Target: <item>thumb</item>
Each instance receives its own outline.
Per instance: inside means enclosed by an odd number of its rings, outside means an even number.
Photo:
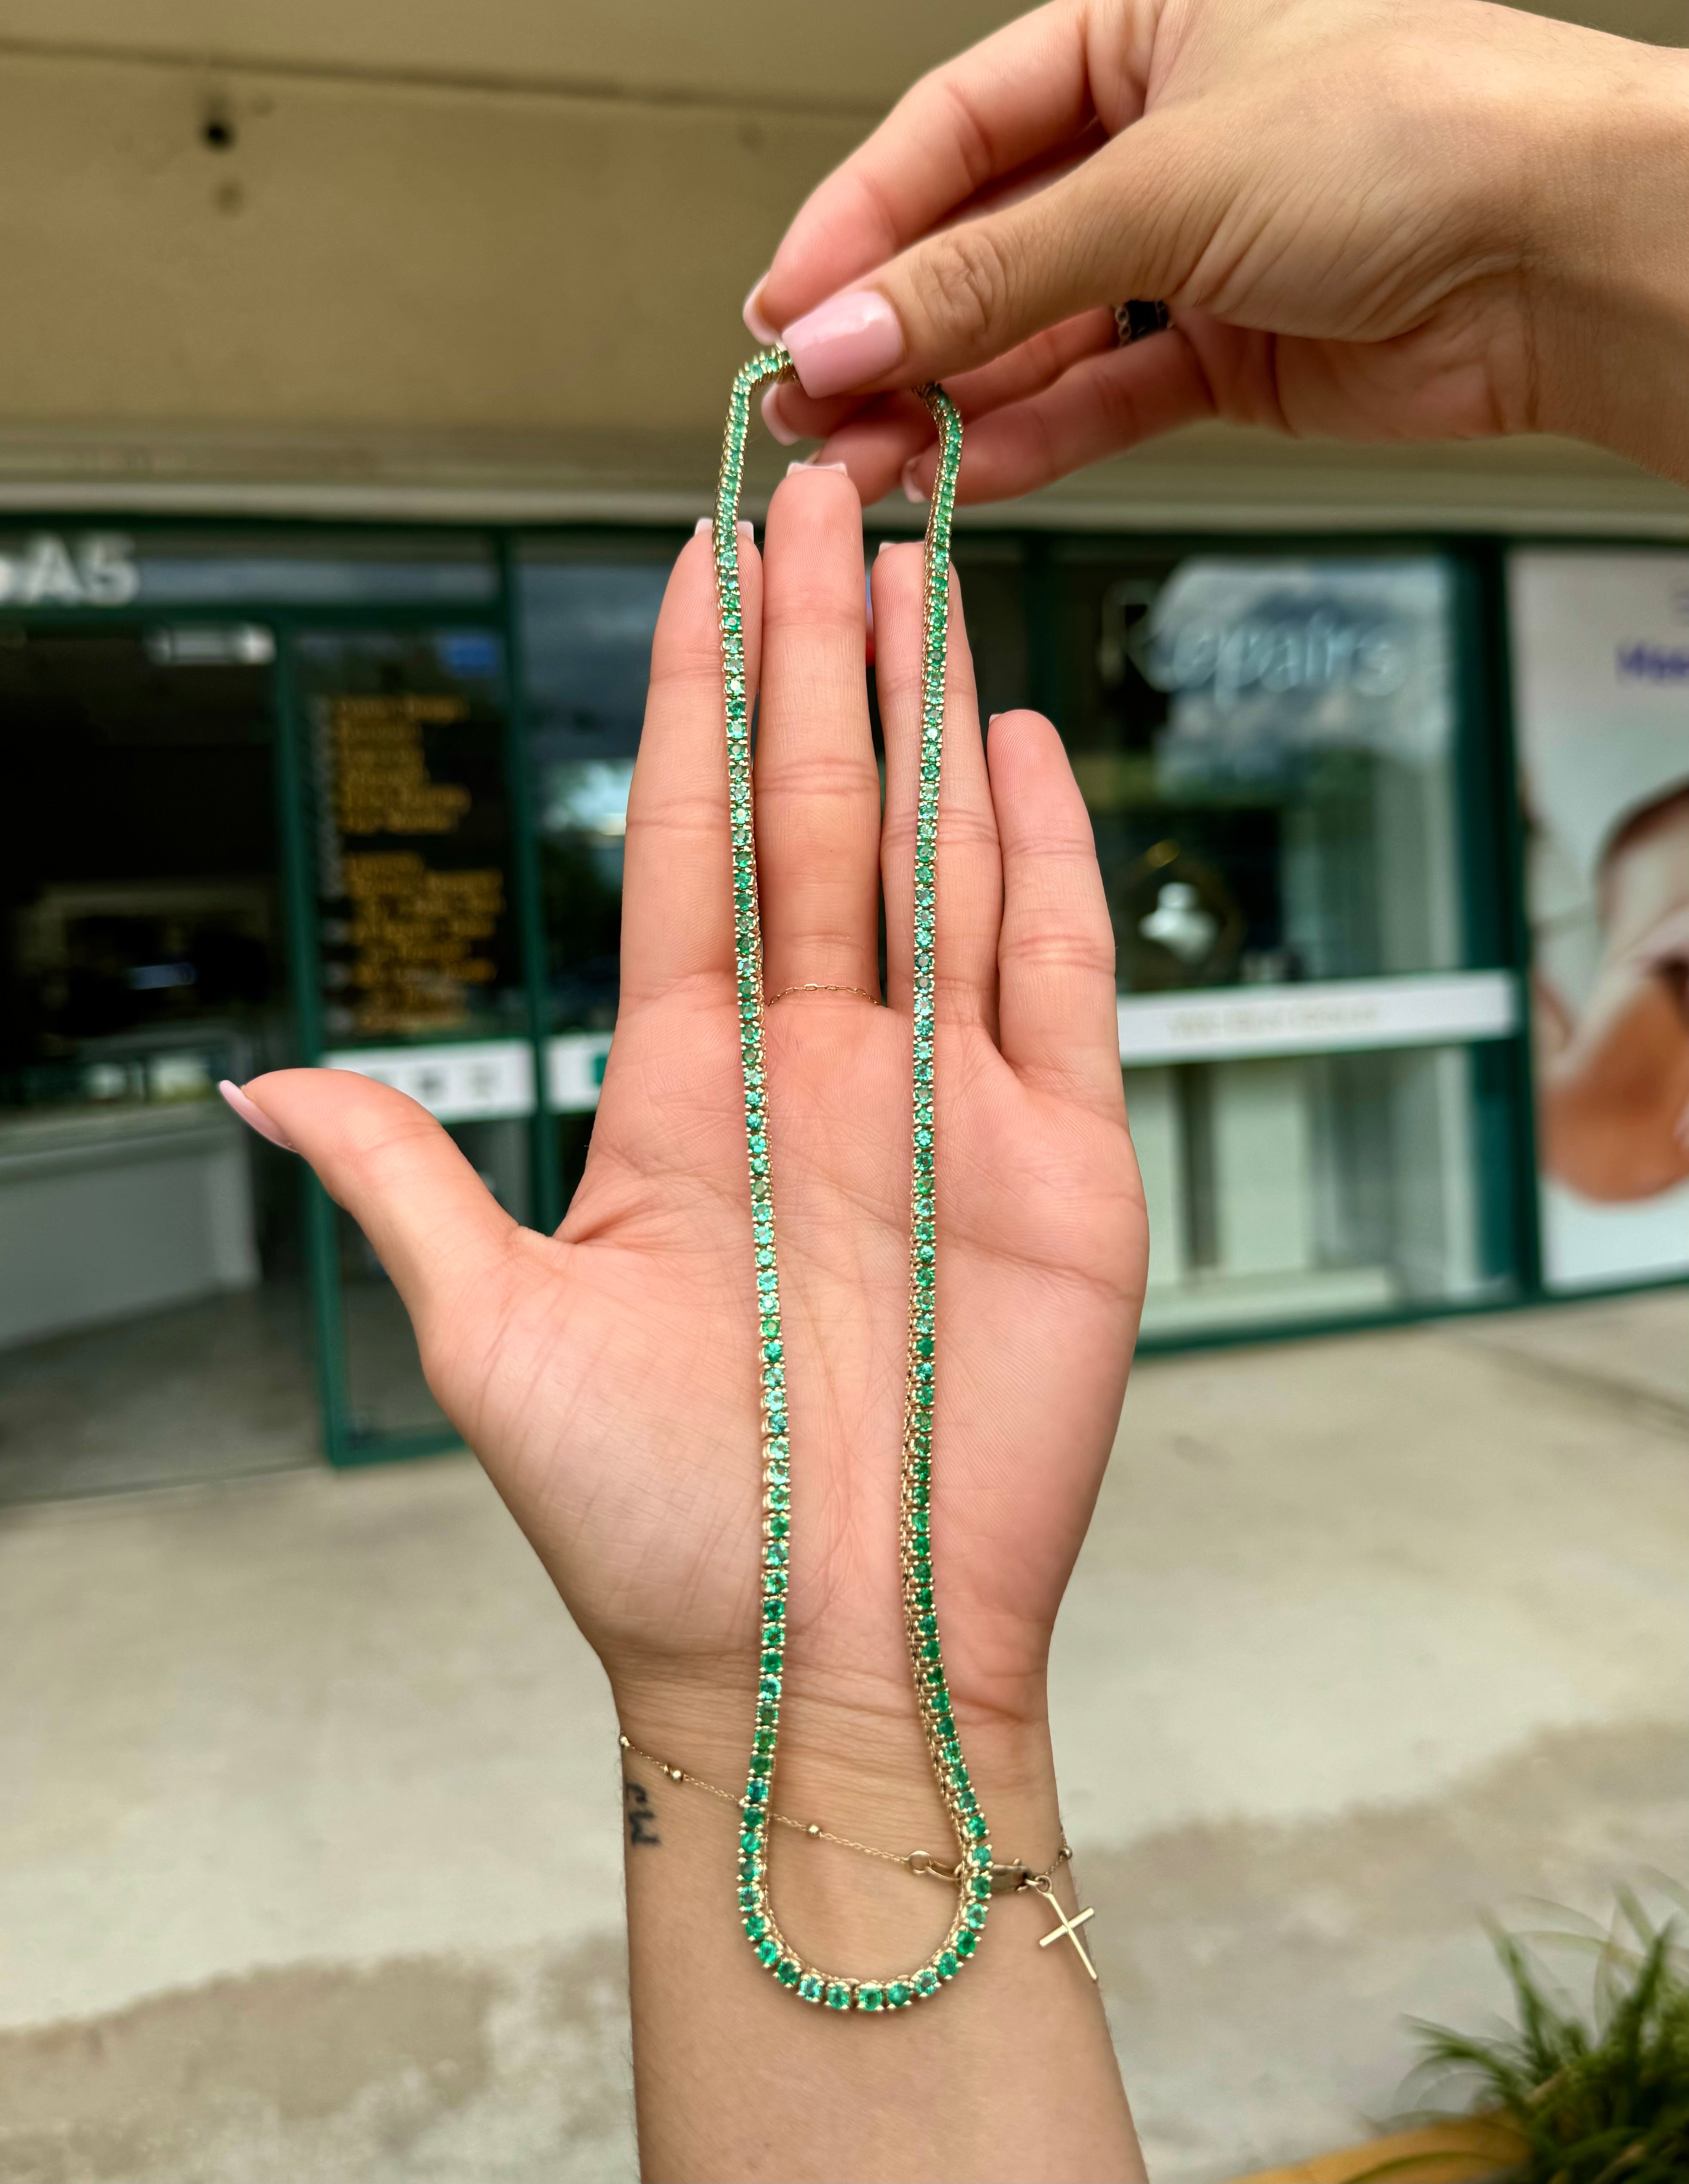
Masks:
[[[1227,153],[1184,108],[1162,109],[1129,125],[1080,166],[1034,196],[930,235],[883,265],[859,287],[830,298],[781,332],[805,393],[815,398],[918,385],[986,363],[1044,329],[1092,308],[1138,298],[1172,301],[1192,274],[1227,203]]]
[[[260,1075],[242,1089],[223,1088],[231,1108],[258,1128],[246,1106],[257,1110],[286,1145],[306,1159],[331,1196],[358,1222],[398,1290],[420,1337],[425,1325],[458,1306],[504,1263],[519,1225],[497,1204],[445,1130],[425,1108],[404,1094],[346,1070],[292,1069]]]

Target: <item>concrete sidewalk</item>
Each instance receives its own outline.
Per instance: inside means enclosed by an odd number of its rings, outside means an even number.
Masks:
[[[1476,1916],[1541,1897],[1601,1912],[1614,1880],[1689,1867],[1689,1298],[1681,1290],[1572,1310],[1143,1363],[1133,1378],[1114,1466],[1058,1635],[1054,1687],[1065,1804],[1121,2054],[1158,2184],[1198,2184],[1353,2137],[1394,2105],[1410,2055],[1403,2012],[1478,2024],[1502,2001]],[[614,1725],[603,1679],[497,1500],[469,1462],[449,1461],[344,1475],[297,1474],[168,1495],[19,1510],[0,1522],[0,2184],[609,2184],[631,2176]]]

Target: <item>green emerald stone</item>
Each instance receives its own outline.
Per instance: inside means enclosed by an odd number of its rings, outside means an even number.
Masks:
[[[754,1942],[760,1941],[768,1930],[766,1919],[761,1915],[748,1916],[744,1922],[744,1930],[748,1938]]]
[[[880,2011],[885,2005],[886,1998],[884,1990],[878,1986],[868,1985],[858,1988],[857,2006],[861,2010],[871,2013]]]
[[[912,1999],[912,1989],[908,1982],[897,1981],[889,1985],[886,1991],[887,2004],[893,2008],[902,2008],[908,2005]]]
[[[971,1956],[976,1949],[978,1938],[975,1933],[964,1927],[957,1935],[954,1946],[957,1957],[964,1960]]]
[[[938,1991],[940,1981],[936,1972],[929,1966],[916,1975],[913,1983],[917,1993],[925,1996],[930,1995]]]
[[[937,1958],[936,1969],[941,1978],[947,1980],[953,1977],[958,1968],[958,1958],[951,1950],[946,1950]]]
[[[808,2003],[818,2003],[822,2001],[825,1990],[825,1982],[816,1975],[808,1974],[798,1981],[797,1992],[800,1997]]]
[[[783,1985],[788,1986],[797,1986],[801,1975],[799,1964],[789,1958],[782,1958],[775,1968],[775,1978]]]
[[[987,1916],[986,1907],[982,1903],[976,1903],[970,1906],[964,1913],[964,1919],[965,1926],[977,1934],[985,1925]]]
[[[764,1964],[772,1966],[780,1957],[779,1945],[771,1938],[764,1938],[757,1943],[755,1953]]]
[[[851,2005],[851,1991],[848,1986],[836,1981],[827,1986],[825,1997],[825,2007],[836,2010],[848,2009]]]

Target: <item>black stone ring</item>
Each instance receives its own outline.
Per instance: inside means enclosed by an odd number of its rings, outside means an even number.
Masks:
[[[1134,299],[1116,304],[1114,308],[1119,347],[1125,347],[1149,336],[1169,329],[1172,321],[1166,304],[1158,301]]]

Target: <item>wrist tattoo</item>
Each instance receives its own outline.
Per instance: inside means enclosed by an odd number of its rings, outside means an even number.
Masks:
[[[629,1779],[625,1784],[625,1802],[630,1847],[659,1847],[662,1839],[657,1830],[655,1812],[644,1785]]]

